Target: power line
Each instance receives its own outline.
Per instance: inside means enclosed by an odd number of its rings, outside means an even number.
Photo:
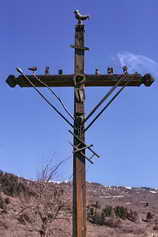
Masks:
[[[72,128],[73,126],[65,116],[59,111],[58,110],[45,96],[38,90],[34,84],[23,72],[20,68],[16,68],[17,71],[31,84],[34,89],[47,103],[52,109],[56,111],[58,115],[60,115]]]
[[[62,106],[67,114],[74,120],[74,119],[73,115],[69,112],[67,108],[61,99],[48,85],[44,82],[39,79],[35,74],[34,72],[33,75],[35,78],[37,80],[43,85],[55,96]]]
[[[117,81],[117,82],[108,92],[101,100],[93,109],[85,119],[84,122],[86,122],[93,114],[99,107],[112,93],[118,86],[119,86],[120,82],[125,78],[121,77],[120,80]]]
[[[129,82],[128,80],[125,85],[122,87],[121,88],[112,98],[103,108],[91,122],[84,130],[84,132],[88,130],[92,125],[99,117],[110,105],[117,97],[123,90],[128,84]]]

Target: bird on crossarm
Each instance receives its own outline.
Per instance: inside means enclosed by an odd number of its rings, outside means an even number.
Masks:
[[[36,70],[37,72],[37,67],[35,66],[31,67],[29,67],[28,70],[32,71],[34,73]]]

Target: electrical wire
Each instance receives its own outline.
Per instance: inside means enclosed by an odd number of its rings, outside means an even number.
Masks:
[[[74,119],[73,115],[69,112],[67,108],[61,99],[48,85],[44,82],[40,80],[40,77],[39,79],[35,73],[33,73],[33,75],[35,78],[37,80],[49,90],[57,99],[64,109],[67,114],[74,120]]]
[[[123,90],[128,84],[129,82],[128,80],[125,85],[122,87],[121,88],[112,98],[103,108],[96,116],[84,130],[85,133],[92,125],[99,117],[109,106],[116,98]]]
[[[119,85],[120,83],[124,78],[122,76],[117,82],[108,92],[100,101],[93,109],[86,118],[85,117],[84,123],[88,120],[99,107],[112,93]]]
[[[70,130],[67,131],[72,135],[73,135],[73,137],[77,139],[82,145],[86,146],[85,142],[83,141],[75,134]],[[90,147],[87,147],[88,151],[89,149],[97,158],[101,157]]]
[[[20,68],[16,68],[19,73],[29,82],[34,89],[47,103],[52,109],[56,111],[58,115],[59,115],[72,127],[74,127],[72,123],[70,122],[69,121],[66,117],[65,119],[65,116],[59,111],[58,110],[44,95],[38,90],[34,84],[23,72]]]

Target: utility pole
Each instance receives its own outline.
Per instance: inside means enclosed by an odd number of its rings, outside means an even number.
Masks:
[[[75,120],[74,125],[74,134],[85,143],[84,126],[83,122],[85,117],[84,112],[85,95],[84,74],[84,50],[85,52],[84,45],[84,25],[77,24],[75,28],[75,44],[74,46],[75,50],[75,54],[74,77],[74,82],[75,86],[74,91],[74,116]],[[73,237],[82,237],[86,236],[86,189],[85,166],[85,158],[83,157],[83,153],[85,156],[85,149],[83,149],[82,154],[79,152],[74,152],[73,163]],[[74,136],[74,147],[81,148],[84,146]]]
[[[86,175],[85,168],[86,160],[93,164],[92,159],[93,156],[100,157],[92,148],[92,145],[86,145],[85,140],[85,133],[99,117],[111,104],[121,92],[125,88],[128,86],[139,86],[143,84],[150,87],[154,80],[150,74],[142,75],[138,73],[128,74],[127,67],[123,67],[123,74],[113,74],[113,68],[107,68],[107,74],[99,74],[97,69],[95,74],[85,74],[84,69],[84,62],[85,50],[89,50],[84,44],[84,33],[85,31],[83,21],[88,19],[90,17],[81,15],[77,9],[74,13],[78,22],[75,26],[75,44],[70,46],[75,50],[74,61],[74,74],[65,75],[60,72],[58,75],[44,74],[46,75],[25,75],[21,69],[17,68],[17,70],[21,75],[17,77],[10,75],[6,81],[12,88],[18,85],[21,87],[33,87],[38,93],[48,104],[51,108],[57,112],[59,116],[63,118],[73,129],[73,133],[70,129],[69,131],[73,137],[73,144],[71,144],[73,148],[73,237],[86,237]],[[36,87],[46,87],[55,94],[49,87],[74,87],[74,112],[73,123],[72,123],[54,106],[46,98]],[[112,87],[108,92],[86,117],[84,109],[85,105],[85,87],[92,86],[98,87],[99,86]],[[87,126],[85,128],[85,125],[89,119],[96,111],[112,94],[118,87],[122,87],[117,92]],[[92,153],[92,157],[88,158],[85,151],[87,149]],[[35,68],[30,69],[35,71]],[[60,101],[62,103],[60,99],[55,95]]]

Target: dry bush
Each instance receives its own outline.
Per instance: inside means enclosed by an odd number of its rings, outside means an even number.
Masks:
[[[17,196],[22,193],[26,193],[31,195],[30,190],[29,192],[29,187],[24,184],[19,177],[15,176],[16,175],[11,174],[1,171],[0,172],[0,191],[9,196],[15,197],[16,196]]]
[[[121,220],[119,218],[109,217],[105,219],[104,224],[109,227],[114,228],[120,227],[121,223]]]
[[[56,166],[52,168],[48,163],[42,170],[41,174],[36,183],[36,188],[35,186],[33,187],[35,195],[28,198],[24,197],[21,197],[21,202],[22,206],[21,210],[18,214],[17,218],[19,222],[27,227],[30,231],[34,231],[38,233],[40,237],[43,237],[54,236],[54,233],[53,222],[58,219],[67,219],[64,215],[64,209],[65,205],[63,197],[63,193],[64,191],[56,184],[52,182],[51,182],[58,169],[63,162],[63,161]],[[61,231],[59,227],[57,231]]]
[[[3,215],[1,214],[6,214],[8,211],[8,204],[10,204],[10,200],[7,196],[7,198],[3,196],[5,195],[2,195],[1,191],[0,193],[0,214]]]
[[[153,227],[153,230],[157,232],[158,232],[158,223],[155,223]]]

